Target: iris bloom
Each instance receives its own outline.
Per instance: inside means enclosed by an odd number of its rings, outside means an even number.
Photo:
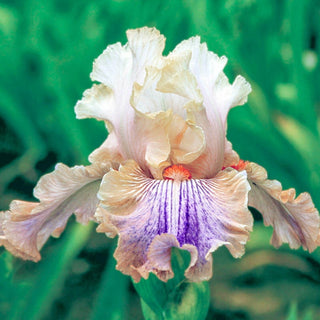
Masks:
[[[191,262],[184,275],[192,281],[208,280],[212,274],[212,252],[224,244],[235,258],[242,257],[254,221],[247,205],[252,206],[261,212],[265,225],[274,227],[271,243],[276,247],[287,242],[291,248],[302,247],[311,252],[320,244],[319,227],[319,216],[308,193],[302,193],[296,198],[294,189],[284,190],[278,181],[268,179],[265,169],[254,163],[240,160],[231,143],[226,140],[226,118],[230,109],[246,102],[252,87],[239,75],[231,85],[223,71],[227,61],[226,57],[219,57],[208,50],[206,44],[201,44],[198,36],[182,42],[167,56],[162,55],[166,39],[155,29],[143,28],[127,31],[128,42],[124,47],[119,43],[109,46],[94,62],[91,80],[100,82],[84,92],[83,98],[76,104],[75,111],[78,119],[93,118],[104,121],[109,133],[104,143],[89,156],[90,165],[70,168],[59,163],[53,172],[42,177],[33,192],[39,202],[12,201],[9,211],[0,213],[0,242],[13,254],[24,259],[38,261],[41,257],[39,251],[50,235],[57,237],[61,234],[70,216],[74,213],[79,222],[84,223],[93,220],[100,224],[96,230],[110,237],[119,236],[115,257],[117,261],[117,269],[139,281],[153,271],[163,282],[173,276],[170,261],[170,247],[177,247],[190,252]]]

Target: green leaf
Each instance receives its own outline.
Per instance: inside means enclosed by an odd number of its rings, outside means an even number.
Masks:
[[[171,263],[175,276],[166,283],[159,280],[154,274],[150,274],[149,279],[140,281],[139,283],[133,283],[136,289],[141,298],[141,303],[143,312],[145,319],[150,320],[156,319],[169,320],[192,319],[196,320],[205,319],[209,306],[210,294],[208,282],[198,282],[200,283],[189,282],[184,276],[184,272],[190,261],[190,256],[188,252],[174,248],[173,247]]]
[[[294,302],[290,304],[288,315],[286,319],[287,320],[297,320],[299,319],[298,315],[298,311],[297,304],[298,303]],[[309,309],[308,309],[304,315],[305,316],[300,319],[304,320],[313,320],[313,313],[311,308]]]
[[[288,316],[287,316],[286,320],[298,320],[297,304],[295,303],[291,303],[291,304],[289,308]]]
[[[105,319],[112,320],[124,319],[125,312],[128,302],[128,295],[129,277],[124,275],[115,269],[116,263],[113,257],[113,253],[116,247],[115,244],[111,249],[108,257],[108,261],[100,283],[100,287],[99,291],[90,319],[95,320]]]
[[[59,248],[52,253],[52,254],[42,261],[36,277],[31,287],[24,291],[24,297],[22,306],[17,307],[13,306],[11,310],[12,314],[9,317],[10,320],[21,319],[40,319],[45,313],[59,292],[68,273],[68,267],[81,250],[88,239],[93,225],[84,226],[77,224],[72,226],[60,241]]]
[[[0,315],[8,315],[12,309],[12,304],[19,301],[23,300],[25,292],[26,284],[25,282],[15,283],[13,280],[13,259],[12,255],[8,252],[3,252],[0,257],[0,289],[1,287],[0,296]],[[1,317],[3,320],[8,318]]]
[[[312,309],[308,309],[303,318],[303,320],[311,320],[315,319],[313,317],[313,313]]]

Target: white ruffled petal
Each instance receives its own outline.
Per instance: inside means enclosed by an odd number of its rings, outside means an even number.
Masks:
[[[219,57],[212,52],[208,51],[207,45],[205,43],[201,44],[199,37],[194,37],[179,43],[170,56],[175,56],[188,51],[192,53],[190,63],[190,70],[196,79],[204,100],[204,104],[210,122],[214,122],[218,115],[225,127],[226,117],[231,107],[245,103],[247,99],[247,95],[251,92],[251,86],[239,75],[231,86],[228,79],[223,72],[223,70],[227,62],[227,58],[223,56]]]

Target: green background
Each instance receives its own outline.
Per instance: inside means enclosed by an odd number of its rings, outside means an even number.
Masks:
[[[231,81],[240,73],[251,83],[253,90],[246,105],[231,110],[228,120],[228,137],[243,159],[257,162],[267,169],[270,177],[280,180],[285,188],[295,187],[298,192],[309,191],[316,206],[320,208],[320,141],[319,137],[320,79],[320,0],[289,0],[149,1],[111,1],[13,0],[0,2],[0,209],[5,210],[13,199],[32,200],[32,190],[40,176],[53,170],[55,163],[63,162],[70,166],[88,163],[87,155],[105,139],[106,133],[103,124],[93,120],[76,120],[73,108],[85,89],[91,87],[89,76],[93,61],[108,45],[120,41],[126,43],[125,30],[145,26],[155,26],[167,37],[166,53],[170,52],[179,41],[198,34],[217,55],[226,55],[229,61],[225,71]],[[115,243],[103,235],[95,233],[93,224],[87,227],[77,226],[72,218],[60,240],[51,239],[42,251],[43,260],[37,264],[14,259],[5,251],[0,258],[0,319],[142,319],[139,300],[128,278],[114,270],[114,262],[111,256]],[[214,253],[214,276],[211,282],[211,304],[208,319],[309,319],[320,319],[320,248],[310,255],[300,250],[291,252],[286,245],[277,250],[268,245],[272,230],[263,227],[259,214],[255,212],[256,224],[244,258],[235,261],[223,248]]]

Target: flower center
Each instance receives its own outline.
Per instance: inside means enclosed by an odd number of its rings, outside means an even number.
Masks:
[[[192,177],[191,173],[185,168],[181,165],[179,164],[177,165],[172,165],[164,169],[163,174],[163,178],[169,180],[173,180],[182,181],[191,179]]]

